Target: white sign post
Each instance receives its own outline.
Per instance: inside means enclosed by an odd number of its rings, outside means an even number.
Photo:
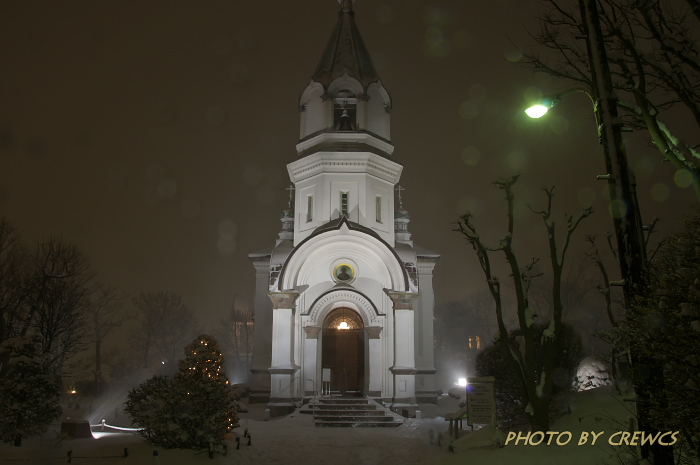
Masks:
[[[331,368],[323,368],[322,371],[322,396],[330,395],[331,372]]]
[[[470,427],[476,424],[491,424],[495,425],[496,405],[495,400],[495,377],[481,377],[479,378],[469,378],[467,389],[467,423]]]

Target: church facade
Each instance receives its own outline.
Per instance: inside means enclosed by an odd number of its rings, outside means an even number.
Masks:
[[[398,183],[404,166],[394,160],[390,132],[391,97],[383,85],[356,26],[351,0],[341,0],[337,23],[318,66],[300,97],[300,139],[296,146],[298,158],[287,165],[292,187],[289,206],[281,215],[282,228],[274,245],[248,256],[256,269],[255,322],[251,388],[254,400],[267,402],[273,415],[283,414],[309,399],[320,395],[369,396],[397,410],[414,410],[418,402],[436,402],[433,347],[433,270],[440,256],[413,244],[409,230],[410,215],[403,207]]]

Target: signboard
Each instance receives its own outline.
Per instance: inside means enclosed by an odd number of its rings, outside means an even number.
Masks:
[[[483,377],[481,378],[469,378],[469,383],[467,387],[467,411],[468,419],[467,424],[471,426],[477,424],[491,424],[495,419],[496,410],[495,395],[495,377]]]

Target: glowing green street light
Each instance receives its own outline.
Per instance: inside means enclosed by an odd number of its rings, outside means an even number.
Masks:
[[[543,98],[536,104],[526,109],[525,112],[529,117],[535,119],[540,118],[546,114],[549,110],[549,109],[554,107],[565,94],[580,92],[583,92],[583,89],[576,88],[556,95]]]
[[[541,104],[537,104],[526,109],[525,112],[530,118],[536,119],[541,117],[545,115],[549,111],[549,107]]]
[[[584,93],[588,95],[592,102],[596,103],[590,93],[585,88],[572,88],[559,93],[542,98],[541,100],[534,105],[526,109],[525,112],[530,118],[536,119],[542,117],[561,100],[564,96],[575,93]]]

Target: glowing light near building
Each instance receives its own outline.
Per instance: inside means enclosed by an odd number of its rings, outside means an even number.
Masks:
[[[339,324],[338,329],[349,329],[349,326],[347,322],[345,321],[343,321]]]
[[[458,382],[456,384],[460,386],[467,386],[468,383],[466,378],[459,378]]]

